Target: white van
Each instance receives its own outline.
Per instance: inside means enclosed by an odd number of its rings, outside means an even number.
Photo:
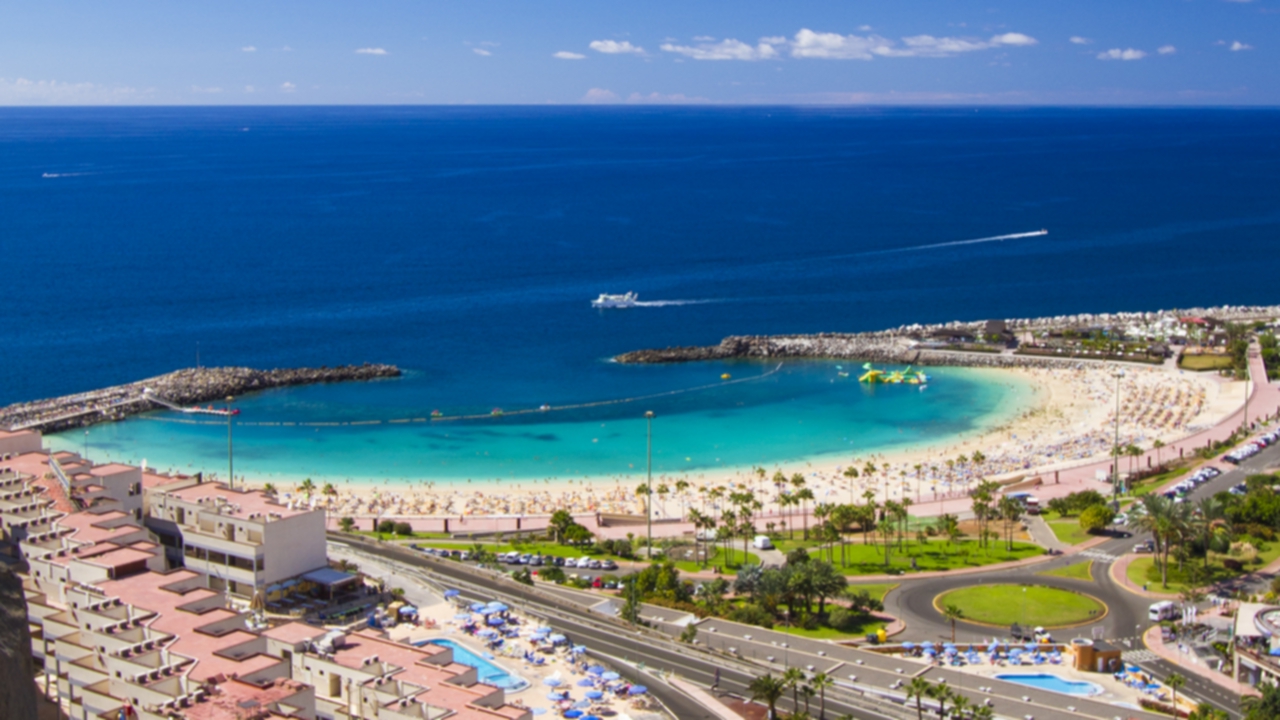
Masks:
[[[753,547],[757,549],[764,550],[773,549],[774,547],[770,538],[766,535],[756,535],[753,540]]]
[[[1176,619],[1182,615],[1177,605],[1171,601],[1163,601],[1150,605],[1149,610],[1149,620],[1153,622]]]

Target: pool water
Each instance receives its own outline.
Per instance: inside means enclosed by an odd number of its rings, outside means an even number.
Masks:
[[[498,687],[506,691],[519,691],[528,687],[529,683],[520,677],[510,673],[451,640],[445,639],[428,640],[429,643],[452,649],[454,662],[477,668],[479,681],[488,684]]]
[[[1099,695],[1104,692],[1103,688],[1095,683],[1087,682],[1066,680],[1056,675],[1045,673],[1019,673],[1015,674],[999,674],[994,677],[998,679],[1034,688],[1056,692],[1068,695],[1085,697]]]

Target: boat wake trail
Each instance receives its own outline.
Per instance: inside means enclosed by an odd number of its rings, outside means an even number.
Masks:
[[[901,248],[874,251],[866,254],[883,254],[933,249],[1003,241],[1048,235],[1047,228],[1036,231],[1010,234],[974,239],[939,243]]]
[[[695,299],[681,300],[638,301],[634,303],[634,307],[656,307],[677,306],[707,304],[721,302],[721,300],[711,299]]]

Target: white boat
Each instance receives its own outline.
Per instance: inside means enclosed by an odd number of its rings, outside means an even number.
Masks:
[[[592,301],[591,306],[597,308],[626,308],[636,306],[638,299],[638,295],[632,291],[621,295],[601,294],[597,299]]]

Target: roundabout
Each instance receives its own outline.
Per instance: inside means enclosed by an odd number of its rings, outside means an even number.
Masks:
[[[1061,628],[1096,622],[1105,617],[1108,611],[1107,605],[1096,598],[1076,591],[1043,585],[1009,584],[967,586],[943,592],[934,598],[933,606],[941,614],[951,605],[961,609],[965,622],[996,627],[1008,627],[1016,623],[1025,627]]]

